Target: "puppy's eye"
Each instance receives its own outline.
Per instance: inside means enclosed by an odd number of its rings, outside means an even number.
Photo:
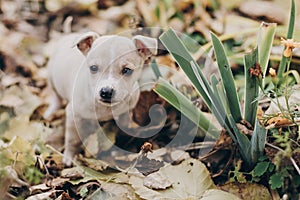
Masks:
[[[94,65],[90,66],[90,72],[93,73],[93,74],[98,72],[98,66],[97,65]]]
[[[128,76],[132,74],[133,72],[133,70],[129,68],[126,68],[126,67],[122,69],[121,73],[124,75]]]

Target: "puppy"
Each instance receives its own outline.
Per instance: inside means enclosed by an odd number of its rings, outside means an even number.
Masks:
[[[152,55],[155,55],[157,51],[157,39],[138,35],[130,39],[126,37],[114,35],[108,36],[100,36],[93,32],[89,32],[82,34],[74,33],[63,37],[56,48],[48,63],[48,68],[49,76],[48,83],[50,90],[50,103],[48,108],[43,115],[46,120],[61,106],[62,99],[67,100],[66,113],[65,136],[65,147],[63,159],[63,163],[69,167],[72,163],[73,156],[80,151],[81,139],[86,137],[84,131],[78,131],[83,124],[85,120],[94,120],[105,121],[117,117],[135,106],[139,97],[139,90],[138,81],[141,76],[143,65],[148,62]]]

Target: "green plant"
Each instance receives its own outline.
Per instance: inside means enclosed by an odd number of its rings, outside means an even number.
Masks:
[[[248,181],[253,183],[254,182],[259,182],[261,181],[263,176],[269,176],[271,177],[269,181],[269,183],[272,189],[275,189],[282,186],[284,177],[283,178],[284,174],[280,174],[280,176],[278,172],[275,173],[275,165],[271,162],[270,162],[266,156],[263,156],[259,158],[257,163],[254,167],[251,172],[245,172],[241,171],[241,162],[239,161],[232,171],[229,172],[229,177],[230,175],[229,181],[231,182],[235,182],[244,183]]]
[[[213,46],[221,80],[219,81],[214,74],[207,80],[201,70],[201,67],[194,61],[192,56],[188,51],[184,44],[171,28],[161,35],[160,39],[170,53],[185,73],[210,110],[215,116],[218,121],[226,130],[234,141],[238,145],[240,153],[243,159],[248,165],[253,166],[257,163],[259,157],[263,155],[267,131],[256,117],[258,100],[262,95],[266,95],[264,78],[266,77],[269,59],[276,28],[276,24],[272,24],[262,23],[258,34],[257,47],[250,53],[244,56],[245,87],[244,90],[245,95],[244,102],[244,113],[240,108],[240,101],[238,97],[232,73],[224,47],[221,42],[215,34],[211,33],[212,44]],[[187,103],[192,104],[188,101],[178,104],[177,95],[172,97],[171,93],[176,94],[179,92],[168,83],[160,78],[154,90],[183,113],[188,116],[188,112],[182,112],[181,106],[185,109]],[[278,76],[279,82],[283,82],[283,79],[287,79],[291,58],[287,59],[283,55],[278,73],[282,73],[283,71],[287,70],[286,74]],[[238,129],[237,124],[244,120],[253,126],[253,133],[250,139]],[[295,5],[294,0],[292,0],[292,6],[287,38],[291,38],[292,36],[295,17]],[[203,128],[200,122],[196,123],[199,117],[189,115],[188,117],[202,129],[207,131],[207,127]],[[285,96],[288,109],[288,85],[286,85],[282,94]],[[195,113],[201,114],[201,111],[192,111]]]
[[[291,0],[291,7],[290,18],[289,23],[288,30],[286,38],[289,39],[293,38],[293,35],[295,23],[295,1],[293,0]],[[288,58],[286,56],[282,55],[282,56],[279,68],[278,69],[278,73],[277,73],[280,80],[281,81],[284,73],[287,68],[287,64]]]
[[[222,44],[215,34],[211,33],[212,41],[221,78],[220,82],[216,77],[216,75],[212,75],[210,81],[207,80],[202,72],[200,67],[193,59],[184,45],[172,29],[170,29],[162,35],[160,39],[190,80],[205,102],[208,107],[215,116],[220,124],[224,127],[231,137],[238,145],[242,158],[250,165],[254,165],[256,162],[259,156],[263,154],[265,139],[266,135],[266,131],[255,118],[256,114],[258,91],[258,84],[265,75],[264,73],[260,73],[256,76],[252,74],[250,68],[253,69],[258,65],[259,54],[257,49],[248,55],[246,55],[244,60],[245,64],[246,85],[245,92],[247,100],[244,105],[248,107],[244,113],[244,115],[251,125],[254,127],[252,139],[250,141],[246,135],[240,132],[237,125],[242,119],[242,113],[240,109],[240,103],[237,94],[233,76],[224,48]],[[171,97],[170,94],[175,94],[177,90],[165,81],[160,78],[154,90],[173,105],[175,105],[178,101],[175,96]],[[273,40],[264,40],[260,42],[268,45],[270,49]],[[271,52],[267,47],[264,51]],[[194,119],[189,117],[193,122],[197,121]],[[181,111],[181,107],[175,107]],[[204,130],[204,127],[198,126]],[[183,103],[179,106],[186,105]],[[275,31],[273,27],[271,27],[273,31]],[[249,82],[253,84],[248,85]],[[273,35],[275,33],[271,31]]]

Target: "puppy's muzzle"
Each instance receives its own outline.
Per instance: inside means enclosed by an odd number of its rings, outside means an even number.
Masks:
[[[101,98],[101,100],[107,103],[111,103],[115,92],[113,88],[111,87],[104,87],[100,89],[99,94]]]

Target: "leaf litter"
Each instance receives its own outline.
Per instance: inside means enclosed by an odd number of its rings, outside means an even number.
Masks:
[[[211,164],[220,159],[215,155],[203,163],[190,157],[197,155],[196,150],[184,151],[180,149],[161,148],[174,137],[174,131],[178,125],[178,112],[151,91],[143,91],[138,106],[134,109],[132,127],[148,125],[149,121],[148,111],[152,104],[161,104],[169,111],[166,119],[167,125],[159,127],[158,119],[155,129],[163,127],[164,135],[157,138],[151,138],[150,143],[153,147],[153,153],[149,152],[140,154],[140,149],[146,141],[123,137],[121,131],[116,129],[114,122],[108,122],[107,126],[108,134],[112,144],[118,144],[131,151],[131,155],[116,155],[119,162],[112,164],[109,160],[110,154],[102,160],[93,158],[102,150],[112,146],[101,146],[99,134],[91,135],[86,142],[89,149],[85,150],[84,155],[78,157],[76,166],[65,169],[61,161],[62,139],[64,115],[63,111],[59,111],[51,122],[44,121],[41,116],[46,106],[47,92],[46,88],[47,82],[46,65],[53,42],[62,35],[62,30],[68,32],[66,16],[73,16],[71,31],[79,31],[91,29],[103,34],[109,34],[123,31],[133,26],[165,26],[170,25],[179,31],[186,32],[191,36],[200,35],[197,42],[204,43],[209,41],[209,31],[213,30],[219,33],[231,33],[245,28],[256,27],[259,23],[248,18],[232,13],[223,13],[216,10],[212,15],[213,8],[212,1],[206,1],[195,9],[192,1],[176,1],[175,5],[140,0],[134,1],[113,1],[109,0],[99,1],[56,1],[44,0],[33,3],[3,0],[0,4],[1,11],[0,38],[0,67],[1,71],[0,82],[0,156],[1,162],[0,199],[12,199],[19,196],[29,200],[36,199],[161,199],[250,199],[246,190],[239,194],[242,187],[258,192],[256,199],[263,193],[270,194],[264,189],[257,185],[237,186],[227,185],[220,187],[213,182]],[[171,66],[166,73],[166,77],[184,91],[192,86],[182,76],[176,65],[169,55],[157,57],[158,62],[165,66]],[[28,167],[40,171],[44,176],[38,179],[39,184],[29,186],[25,175]],[[265,17],[270,20],[274,19],[268,13],[249,12],[243,8],[248,5],[244,3],[235,6],[239,11],[253,18]],[[224,154],[232,143],[219,140],[215,147],[219,154]],[[285,17],[277,8],[276,20],[284,24]],[[295,93],[291,96],[290,101],[294,100],[299,96]],[[215,168],[219,169],[223,161],[219,162]],[[135,130],[139,134],[146,130]],[[51,139],[50,146],[44,144]],[[250,7],[256,7],[248,2]]]

